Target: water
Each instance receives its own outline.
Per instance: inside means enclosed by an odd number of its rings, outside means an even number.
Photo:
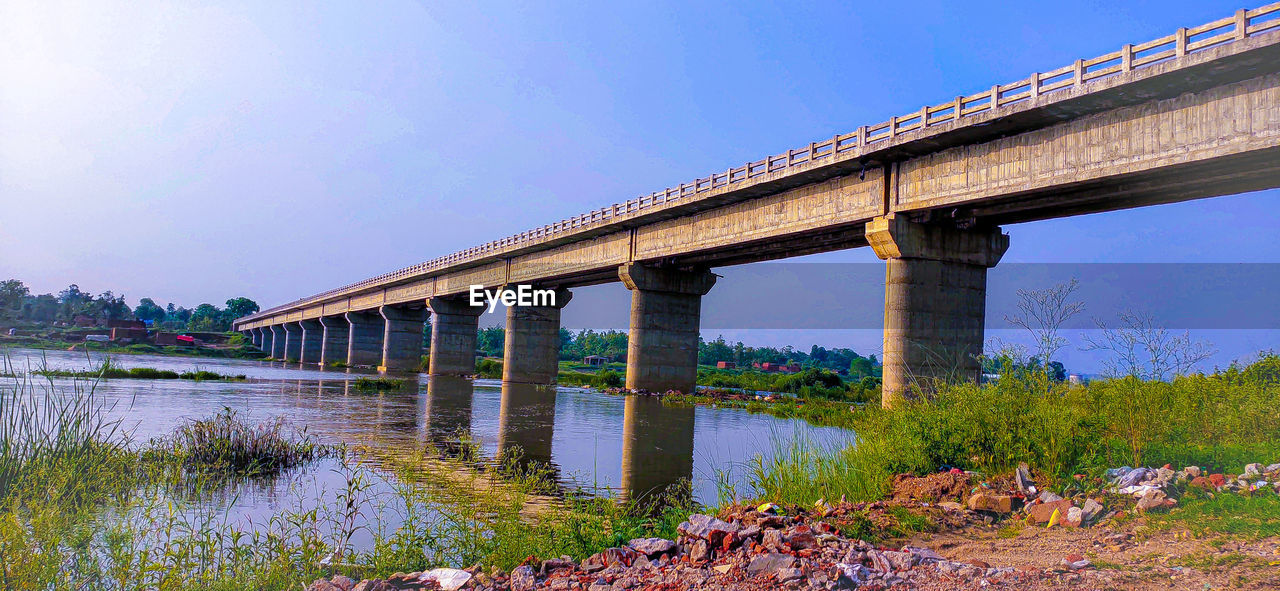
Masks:
[[[146,367],[183,371],[199,368],[222,374],[248,376],[244,382],[114,379],[101,381],[96,388],[138,442],[165,435],[184,420],[209,417],[229,407],[251,422],[281,417],[325,443],[348,443],[362,463],[375,469],[374,493],[390,491],[393,477],[383,467],[396,458],[428,449],[453,450],[464,433],[490,462],[516,449],[521,459],[548,464],[563,490],[613,495],[623,499],[638,499],[684,479],[690,480],[694,501],[716,505],[718,476],[744,491],[747,463],[756,455],[770,456],[780,443],[799,436],[825,443],[849,440],[848,432],[732,409],[669,407],[652,398],[615,396],[572,387],[541,388],[505,385],[496,381],[406,376],[413,384],[403,390],[368,393],[355,391],[352,381],[370,372],[355,370],[331,370],[274,362],[116,354],[111,361],[121,367]],[[220,497],[239,518],[261,520],[275,511],[328,503],[345,482],[337,460],[312,463],[306,469],[270,483],[250,485]],[[14,350],[9,355],[17,369],[39,368],[83,370],[102,361],[97,353],[90,359],[82,352]]]

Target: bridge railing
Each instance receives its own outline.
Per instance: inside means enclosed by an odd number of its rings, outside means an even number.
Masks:
[[[1138,44],[1126,44],[1119,50],[1090,59],[1077,59],[1073,64],[1045,72],[1038,72],[1018,81],[996,85],[983,92],[962,96],[872,125],[861,126],[852,132],[841,134],[701,178],[487,243],[269,309],[246,318],[257,318],[319,300],[441,269],[508,249],[529,245],[556,236],[607,223],[617,218],[696,196],[717,189],[890,141],[902,134],[992,111],[999,107],[1033,100],[1039,96],[1080,88],[1090,82],[1148,66],[1280,28],[1280,2],[1250,10],[1240,9],[1232,16],[1194,27],[1178,29],[1174,34]]]

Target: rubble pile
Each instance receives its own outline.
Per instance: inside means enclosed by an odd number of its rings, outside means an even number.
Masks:
[[[1091,527],[1132,510],[1142,512],[1171,507],[1186,489],[1201,488],[1208,492],[1274,490],[1280,494],[1280,465],[1249,464],[1241,475],[1205,474],[1199,467],[1117,468],[1107,472],[1105,485],[1067,499],[1037,485],[1025,464],[1009,479],[985,481],[976,473],[953,469],[921,477],[900,474],[892,480],[890,500],[864,503],[818,501],[812,508],[782,508],[769,502],[758,507],[729,508],[720,517],[695,513],[677,527],[678,539],[640,538],[577,562],[568,556],[540,561],[532,557],[509,572],[476,566],[466,570],[443,568],[357,582],[341,575],[313,582],[306,591],[409,591],[439,589],[621,591],[625,590],[664,591],[707,588],[756,591],[769,588],[807,589],[966,588],[1027,588],[1049,579],[1073,586],[1087,579],[1107,587],[1112,576],[1094,569],[1082,554],[1069,554],[1060,561],[1040,568],[998,568],[976,559],[953,560],[921,547],[884,548],[843,534],[860,521],[881,532],[892,525],[894,511],[909,509],[948,529],[1001,520],[1021,520],[1029,525],[1066,528]],[[1129,533],[1117,532],[1094,539],[1094,546],[1121,549],[1130,544]]]
[[[951,561],[928,549],[915,547],[883,548],[841,535],[838,529],[818,517],[839,518],[865,509],[868,505],[843,502],[834,506],[822,502],[811,515],[785,515],[772,503],[733,513],[724,519],[695,513],[678,527],[679,539],[644,538],[631,540],[625,547],[611,548],[578,562],[566,557],[540,561],[531,560],[507,573],[497,568],[486,572],[478,566],[468,570],[438,569],[422,573],[398,573],[385,580],[352,581],[342,576],[314,582],[307,591],[386,591],[440,589],[565,590],[601,591],[626,590],[664,590],[710,588],[757,590],[767,588],[817,589],[882,589],[896,586],[985,587],[1022,588],[1028,580],[1041,578],[1045,572],[993,567],[980,561]],[[1069,572],[1068,568],[1056,564],[1051,572]]]

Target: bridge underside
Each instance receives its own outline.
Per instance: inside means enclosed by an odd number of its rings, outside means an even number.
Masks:
[[[441,270],[265,313],[236,323],[240,330],[266,329],[260,346],[272,350],[303,321],[369,311],[447,306],[476,285],[492,288],[516,283],[569,288],[623,280],[632,290],[632,349],[628,355],[628,386],[647,389],[691,389],[693,373],[684,367],[689,334],[696,336],[702,284],[694,285],[705,269],[871,245],[887,263],[888,305],[907,308],[886,311],[886,367],[901,361],[885,390],[906,391],[917,378],[937,377],[942,373],[909,356],[914,343],[929,343],[971,378],[976,366],[959,358],[981,347],[981,308],[985,302],[985,271],[1004,251],[994,241],[1001,225],[1108,211],[1280,187],[1280,33],[1269,34],[1099,82],[1094,90],[1048,98],[946,125],[846,158],[835,157],[691,200],[529,245],[520,245]],[[458,337],[453,351],[433,340],[431,359],[452,375],[466,370],[475,342]],[[508,330],[547,330],[558,312],[508,321]],[[656,277],[637,268],[662,269],[664,279],[640,285],[627,277]],[[547,369],[521,370],[545,383]],[[948,247],[986,244],[965,254]]]

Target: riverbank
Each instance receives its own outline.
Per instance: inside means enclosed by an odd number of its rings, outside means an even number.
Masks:
[[[1280,501],[1273,482],[1280,479],[1280,434],[1270,418],[1280,412],[1280,362],[1266,355],[1254,364],[1165,383],[1118,381],[1079,389],[1023,374],[988,386],[946,386],[935,399],[888,410],[872,407],[847,408],[860,439],[856,447],[822,446],[801,438],[775,441],[780,451],[751,464],[743,487],[723,486],[719,508],[695,505],[676,490],[665,507],[593,497],[548,487],[549,475],[535,467],[477,465],[467,452],[425,447],[397,454],[392,470],[409,470],[389,496],[369,496],[370,472],[347,455],[336,470],[342,480],[337,496],[321,510],[277,508],[256,528],[227,521],[199,506],[199,499],[226,494],[219,480],[205,479],[178,495],[174,484],[141,461],[149,447],[136,445],[91,411],[92,390],[42,392],[28,388],[4,407],[18,416],[34,416],[36,399],[81,401],[49,416],[69,417],[72,437],[51,439],[38,430],[0,433],[9,439],[0,449],[32,451],[0,458],[0,466],[28,484],[1,493],[0,530],[6,584],[18,588],[187,589],[295,589],[321,578],[334,584],[393,579],[403,588],[436,569],[467,569],[467,586],[500,589],[698,588],[709,586],[826,588],[830,584],[923,588],[1151,588],[1278,584],[1272,562],[1280,558]],[[1125,471],[1122,466],[1159,466],[1162,461],[1172,467]],[[350,541],[363,530],[370,543],[357,547]],[[376,526],[391,515],[404,517],[393,526]],[[204,463],[197,460],[179,473],[190,475]],[[58,448],[26,445],[58,439]],[[1134,426],[1134,416],[1159,418]]]
[[[142,343],[125,344],[110,342],[75,341],[52,339],[41,337],[0,335],[0,348],[19,348],[43,350],[75,351],[127,355],[155,355],[177,357],[204,357],[223,359],[264,360],[269,356],[250,344],[244,344],[242,337],[239,344],[224,346],[177,346]],[[242,335],[231,335],[234,338]]]

